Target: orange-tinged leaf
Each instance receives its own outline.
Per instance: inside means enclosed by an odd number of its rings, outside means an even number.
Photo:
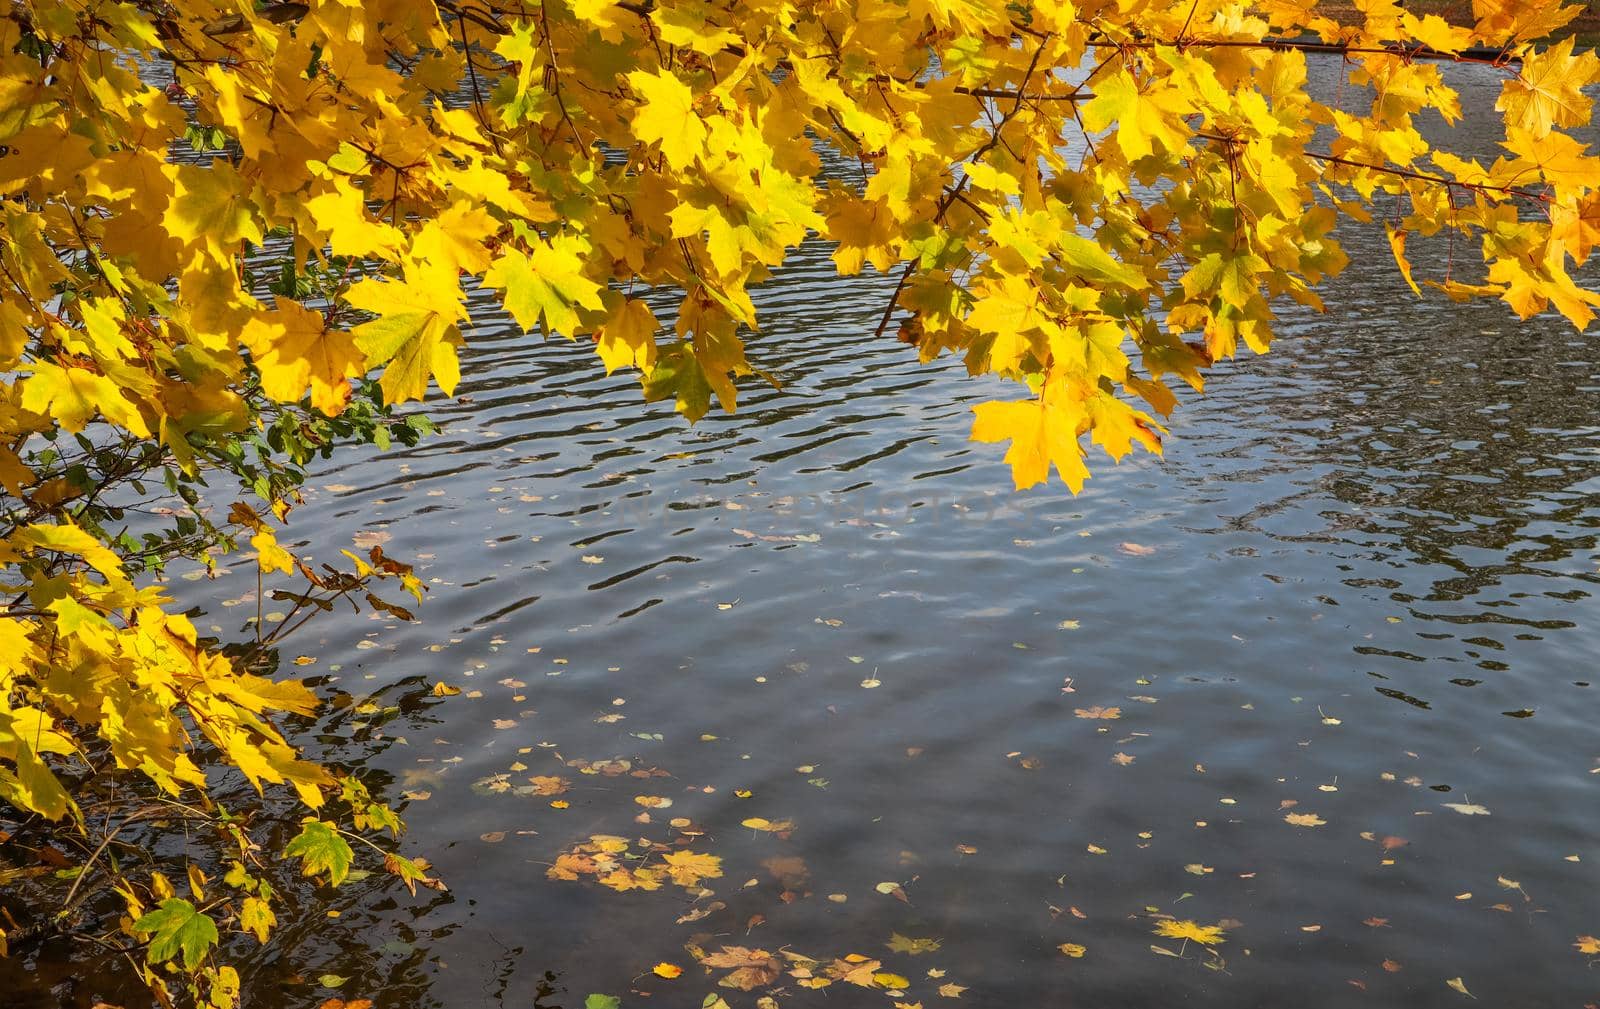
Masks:
[[[1079,708],[1074,711],[1075,716],[1081,719],[1098,720],[1115,720],[1121,718],[1121,707],[1112,707],[1096,706],[1089,708]]]

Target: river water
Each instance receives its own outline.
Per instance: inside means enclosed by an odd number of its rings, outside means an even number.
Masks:
[[[430,406],[443,431],[412,450],[350,452],[319,471],[289,533],[321,557],[356,537],[416,563],[432,591],[415,624],[348,616],[316,621],[287,644],[344,703],[319,736],[406,808],[408,852],[429,855],[453,892],[412,898],[396,888],[338,898],[334,923],[312,908],[256,966],[252,1005],[313,1005],[330,996],[377,998],[380,1007],[581,1006],[589,992],[620,996],[623,1005],[698,1006],[709,991],[747,1007],[762,993],[719,988],[683,944],[873,958],[908,982],[900,999],[844,982],[815,993],[782,976],[794,1007],[961,1003],[983,1006],[1456,1006],[1470,998],[1495,1007],[1579,1007],[1600,1001],[1600,975],[1573,943],[1600,932],[1599,697],[1600,345],[1554,318],[1519,325],[1504,306],[1415,299],[1395,274],[1380,232],[1344,230],[1354,268],[1327,290],[1330,315],[1287,314],[1272,354],[1225,364],[1176,413],[1165,459],[1100,460],[1080,497],[1057,485],[1013,494],[999,448],[968,443],[972,403],[1006,393],[946,362],[924,367],[893,339],[869,339],[891,285],[878,278],[838,280],[822,248],[806,249],[760,295],[766,325],[751,358],[784,386],[743,385],[740,414],[686,426],[667,405],[643,406],[632,378],[604,376],[589,347],[524,336],[483,302],[474,306],[459,399]],[[674,816],[693,820],[694,849],[723,859],[713,898],[546,877],[558,854],[596,834],[671,841]],[[1225,927],[1215,951],[1153,934],[1165,916]],[[1481,125],[1497,91],[1488,73],[1453,76]],[[568,762],[616,761],[657,776],[586,774]],[[1456,130],[1437,139],[1491,155],[1492,136]],[[894,934],[941,944],[917,955],[885,948]],[[247,598],[244,570],[205,592]],[[560,796],[533,794],[532,776],[567,778]],[[778,833],[740,826],[752,817],[793,823]],[[686,968],[675,981],[649,973],[661,961]],[[464,693],[432,698],[441,680]]]

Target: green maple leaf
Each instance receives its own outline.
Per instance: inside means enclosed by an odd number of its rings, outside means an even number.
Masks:
[[[353,859],[353,853],[349,845],[339,834],[332,823],[309,818],[304,823],[302,830],[284,849],[284,857],[301,857],[303,874],[309,876],[326,873],[330,884],[336,887],[346,878]]]
[[[132,926],[134,933],[151,934],[148,956],[151,961],[159,962],[169,960],[181,952],[185,969],[194,970],[204,958],[209,948],[218,942],[218,931],[214,921],[198,910],[186,899],[170,898],[163,901],[159,908],[142,916]]]
[[[578,310],[603,311],[602,286],[583,275],[583,255],[588,252],[587,242],[567,234],[546,242],[535,237],[530,238],[531,255],[508,248],[483,277],[483,286],[505,290],[505,307],[525,331],[533,330],[542,314],[546,330],[571,337],[584,327]]]

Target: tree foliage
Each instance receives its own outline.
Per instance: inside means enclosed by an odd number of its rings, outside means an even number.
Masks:
[[[469,292],[487,288],[521,327],[591,341],[606,370],[635,369],[647,400],[670,400],[691,420],[735,405],[759,319],[750,293],[804,241],[826,242],[840,274],[884,273],[886,309],[870,339],[899,337],[926,361],[949,353],[1020,388],[976,409],[973,437],[1002,443],[1019,488],[1060,476],[1075,492],[1087,477],[1085,438],[1119,459],[1136,446],[1158,452],[1176,381],[1196,388],[1214,360],[1270,346],[1276,302],[1323,307],[1315,287],[1348,264],[1333,231],[1340,217],[1383,220],[1405,281],[1455,298],[1498,297],[1524,318],[1552,307],[1583,328],[1600,300],[1570,275],[1600,241],[1600,163],[1572,133],[1589,122],[1600,57],[1547,39],[1577,13],[1551,0],[1474,0],[1471,26],[1411,14],[1391,0],[1359,0],[1360,23],[1336,24],[1310,0],[602,0],[258,3],[241,0],[18,0],[0,22],[0,521],[0,798],[22,817],[90,832],[76,795],[98,775],[132,774],[236,845],[218,898],[191,872],[192,904],[161,875],[104,874],[126,906],[122,930],[193,973],[192,999],[229,1005],[240,984],[210,953],[224,933],[267,938],[275,893],[249,826],[207,798],[207,764],[227,765],[257,789],[288,786],[310,816],[281,853],[335,885],[350,871],[354,831],[400,827],[358,781],[303,758],[277,722],[313,710],[310,690],[266,675],[276,632],[233,643],[204,639],[149,576],[175,557],[214,558],[249,541],[262,576],[307,616],[346,598],[409,617],[370,589],[383,580],[421,596],[411,570],[378,552],[314,570],[277,541],[305,464],[342,441],[417,437],[423,425],[389,408],[457,385]],[[1502,154],[1489,165],[1429,146],[1418,124],[1464,114],[1442,64],[1479,62],[1501,77]],[[1308,89],[1308,58],[1318,52],[1345,60],[1353,88],[1324,103]],[[1408,238],[1448,234],[1448,268],[1413,271]],[[389,854],[384,865],[408,886],[430,882],[425,865]],[[660,319],[640,296],[646,288],[679,291],[678,309]],[[1457,265],[1455,249],[1479,249],[1482,271]],[[102,846],[85,845],[80,874],[93,875]],[[242,497],[219,503],[207,473]]]

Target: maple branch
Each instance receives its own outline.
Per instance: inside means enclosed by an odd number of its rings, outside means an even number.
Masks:
[[[1187,16],[1181,29],[1178,34],[1179,44],[1179,49],[1184,48],[1188,33],[1199,6],[1199,0],[1193,0]]]
[[[1351,167],[1376,171],[1396,176],[1479,192],[1498,192],[1546,204],[1552,201],[1551,195],[1517,187],[1496,185],[1485,183],[1472,183],[1394,166],[1386,166],[1357,161],[1333,155],[1307,151],[1304,156],[1321,161]],[[1227,139],[1206,135],[1210,139]]]
[[[1428,60],[1485,65],[1499,67],[1522,62],[1521,57],[1507,54],[1503,49],[1473,47],[1457,52],[1438,50],[1420,44],[1413,46],[1398,44],[1384,46],[1365,46],[1348,43],[1332,43],[1301,39],[1263,38],[1259,40],[1213,40],[1199,39],[1170,42],[1146,40],[1118,41],[1102,35],[1091,36],[1090,43],[1094,45],[1114,46],[1120,49],[1195,48],[1220,49],[1225,48],[1258,49],[1339,55],[1390,55],[1406,60]]]
[[[1096,95],[1078,90],[1065,94],[1048,95],[1042,94],[1026,94],[1020,91],[1010,91],[1002,89],[957,87],[954,93],[975,97],[1001,99],[1012,99],[1022,101],[1059,101],[1075,103],[1091,101]]]
[[[1041,37],[1041,41],[1020,81],[1010,110],[1004,114],[996,125],[988,142],[967,160],[976,162],[1000,143],[1003,130],[1022,108],[1027,87],[1038,65],[1049,37],[1047,33]],[[900,295],[914,270],[917,260],[913,259],[907,263],[875,330],[874,339],[881,338],[894,313]],[[968,177],[964,174],[938,203],[934,217],[936,223],[941,220],[967,183]]]
[[[475,113],[480,124],[489,135],[498,155],[503,155],[500,138],[496,132],[490,128],[484,108],[483,100],[473,55],[467,33],[465,12],[458,10],[457,14],[459,31],[462,44],[462,51],[467,64],[473,97]]]

